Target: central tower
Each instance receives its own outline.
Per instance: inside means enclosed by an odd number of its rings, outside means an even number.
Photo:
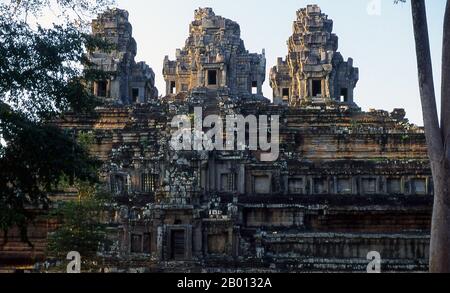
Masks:
[[[171,95],[182,93],[188,93],[196,89],[204,89],[232,96],[245,97],[253,94],[262,96],[262,85],[265,80],[265,71],[266,61],[264,51],[260,54],[249,53],[245,48],[244,42],[240,37],[240,26],[234,21],[216,15],[211,8],[201,8],[195,11],[195,20],[190,24],[189,36],[183,49],[176,50],[176,60],[172,61],[166,56],[164,62],[163,73],[166,84],[166,94]]]

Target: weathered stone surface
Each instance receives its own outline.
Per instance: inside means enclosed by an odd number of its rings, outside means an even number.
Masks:
[[[338,37],[332,33],[333,27],[333,21],[323,14],[317,5],[310,5],[297,11],[297,18],[293,26],[293,34],[288,41],[288,54],[285,60],[279,58],[276,65],[271,69],[270,80],[275,103],[284,103],[294,106],[299,106],[304,102],[309,100],[322,102],[328,100],[332,100],[350,104],[353,104],[353,91],[359,78],[358,69],[353,67],[353,60],[344,61],[342,56],[338,51]]]
[[[215,15],[211,8],[201,8],[195,11],[195,19],[190,26],[190,33],[184,48],[176,50],[176,61],[169,60],[167,56],[164,60],[164,67],[163,72],[166,83],[166,95],[186,93],[195,89],[207,89],[243,98],[253,93],[262,96],[262,85],[265,80],[265,72],[266,60],[264,54],[252,54],[247,51],[240,37],[240,26],[234,21]]]
[[[104,252],[106,271],[119,272],[145,271],[188,272],[293,272],[326,271],[365,271],[368,263],[365,255],[374,249],[381,253],[384,271],[423,271],[427,269],[428,248],[433,188],[423,129],[408,123],[403,110],[362,112],[350,98],[345,104],[338,101],[334,90],[347,85],[350,97],[357,80],[357,71],[337,53],[337,37],[331,34],[332,23],[315,5],[298,11],[299,19],[294,26],[295,32],[290,42],[290,56],[282,69],[272,72],[272,84],[276,92],[286,85],[294,94],[284,103],[271,104],[261,94],[251,95],[251,83],[256,80],[258,89],[264,80],[264,56],[246,53],[236,23],[216,15],[208,8],[197,10],[185,48],[178,52],[176,61],[165,60],[164,74],[168,85],[168,95],[164,98],[126,107],[108,106],[97,109],[95,116],[67,115],[57,123],[61,128],[90,133],[95,137],[90,152],[104,162],[101,174],[104,183],[115,197],[117,204],[109,222],[117,243],[115,251]],[[214,113],[220,115],[280,115],[280,158],[275,162],[261,162],[259,152],[248,151],[173,151],[169,146],[172,131],[169,123],[176,114],[192,114],[194,107],[202,107],[204,113]],[[327,95],[312,100],[305,87],[313,78],[320,78]],[[207,85],[208,69],[217,70],[217,86]],[[116,23],[124,23],[126,12],[106,12],[121,16]],[[308,62],[302,59],[303,54],[310,57]],[[172,81],[177,91],[170,91]],[[107,34],[105,28],[97,34]],[[343,73],[346,79],[338,79]]]
[[[98,18],[92,22],[92,29],[93,35],[101,38],[109,42],[112,46],[112,50],[108,52],[101,50],[89,52],[89,59],[94,64],[93,68],[102,70],[112,75],[110,79],[96,81],[91,86],[93,93],[108,102],[115,104],[121,104],[126,105],[134,103],[147,103],[149,100],[157,98],[158,92],[155,86],[155,75],[152,69],[144,62],[135,63],[135,57],[137,53],[137,47],[136,42],[132,36],[132,27],[128,20],[128,12],[120,9],[112,9],[98,16]]]

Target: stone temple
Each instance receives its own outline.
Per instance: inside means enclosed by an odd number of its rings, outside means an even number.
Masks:
[[[112,76],[107,80],[100,80],[91,85],[91,91],[107,103],[122,105],[128,105],[134,103],[145,103],[150,99],[158,97],[158,92],[154,85],[155,83],[155,75],[152,69],[144,62],[135,63],[135,57],[137,53],[137,45],[135,40],[132,36],[132,27],[128,20],[128,11],[113,10],[100,15],[98,19],[92,21],[92,29],[93,35],[102,38],[112,45],[111,52],[99,52],[101,51],[89,52],[88,58],[94,64],[93,69],[103,70]]]
[[[266,60],[264,54],[251,54],[245,48],[244,43],[240,36],[240,26],[235,22],[220,16],[216,16],[211,8],[195,10],[195,19],[190,26],[190,33],[184,48],[176,50],[176,61],[170,61],[167,56],[164,60],[164,67],[163,72],[166,83],[166,95],[182,93],[188,93],[200,89],[236,96],[245,97],[252,94],[262,95],[262,85],[265,79]]]
[[[270,74],[274,103],[264,97],[261,88],[265,78],[265,55],[247,52],[240,36],[240,27],[236,22],[216,15],[210,7],[196,10],[185,46],[176,51],[176,60],[163,59],[166,96],[158,98],[152,70],[143,63],[135,63],[136,46],[126,12],[118,9],[106,11],[93,22],[93,33],[105,37],[116,46],[112,52],[89,52],[94,64],[113,74],[110,80],[100,80],[92,85],[92,91],[105,100],[105,105],[97,109],[95,115],[82,116],[69,113],[55,123],[64,129],[93,135],[91,153],[102,161],[101,179],[116,201],[107,218],[114,245],[102,253],[105,270],[123,272],[136,270],[148,272],[365,272],[368,264],[367,256],[372,250],[381,253],[383,271],[427,271],[433,185],[423,128],[408,123],[403,109],[361,111],[353,94],[358,79],[358,70],[337,51],[338,39],[332,32],[333,22],[314,4],[298,11],[286,59],[278,59]],[[280,115],[280,156],[274,163],[261,160],[261,151],[174,151],[169,143],[174,131],[170,124],[175,115],[192,115],[195,107],[201,107],[205,113],[213,113],[221,117],[232,115]],[[18,231],[11,231],[8,243],[0,247],[0,262],[30,264],[45,260],[44,250],[47,232],[52,230],[54,223],[43,221],[34,223],[29,236],[36,245],[32,250],[19,242]],[[69,190],[62,190],[53,194],[55,201],[76,196]]]
[[[333,27],[333,21],[329,19],[327,15],[323,14],[318,6],[309,6],[297,12],[297,19],[293,25],[293,34],[288,41],[288,47],[289,51],[286,60],[279,58],[276,65],[271,69],[270,80],[275,102],[288,104],[292,106],[297,106],[308,100],[330,100],[353,104],[353,92],[359,77],[358,69],[353,67],[353,59],[345,61],[338,51],[338,37],[332,33]]]

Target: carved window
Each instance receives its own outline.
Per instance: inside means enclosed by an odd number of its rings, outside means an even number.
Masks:
[[[141,176],[141,188],[142,192],[155,192],[158,187],[159,177],[159,175],[157,174],[153,174],[143,173]]]
[[[172,231],[171,232],[171,239],[170,243],[171,253],[170,258],[173,260],[183,260],[185,257],[185,231],[183,230],[174,230]]]
[[[107,81],[103,81],[105,80],[101,81],[98,81],[97,84],[97,91],[96,95],[99,97],[107,97]]]
[[[426,186],[426,180],[424,179],[416,178],[411,181],[412,193],[416,195],[423,195],[427,193]]]
[[[140,96],[140,92],[139,88],[133,88],[132,91],[132,100],[134,103],[138,102],[139,96]]]
[[[313,179],[313,192],[318,195],[327,193],[326,183],[327,185],[327,183],[325,179],[320,178],[317,178]]]
[[[236,175],[233,173],[230,173],[226,174],[222,174],[221,177],[221,191],[224,192],[233,192],[237,190],[236,181]]]
[[[209,70],[207,71],[208,85],[217,85],[217,70]]]
[[[295,179],[290,179],[289,182],[289,193],[292,194],[303,194],[304,192],[304,183],[302,178],[297,178]]]
[[[290,89],[288,88],[283,88],[282,91],[282,97],[285,97],[289,98],[290,94]]]
[[[341,88],[340,97],[340,101],[343,102],[348,102],[348,89],[346,88]]]
[[[128,189],[128,183],[127,176],[120,174],[112,174],[110,178],[110,182],[111,192],[114,194],[118,195],[123,193],[127,191]]]
[[[258,92],[258,85],[257,81],[253,81],[252,84],[252,94],[257,94]]]
[[[376,187],[377,183],[377,180],[374,178],[364,178],[361,180],[362,186],[362,192],[365,194],[372,194],[376,193],[377,189]]]
[[[131,237],[131,253],[142,253],[142,235],[138,234],[132,234]]]
[[[337,193],[340,194],[351,194],[352,192],[351,182],[350,178],[339,178],[337,181]]]
[[[387,193],[390,194],[397,195],[395,194],[400,194],[402,193],[401,186],[401,179],[399,178],[388,178],[387,181]]]
[[[322,81],[320,80],[312,80],[312,96],[314,97],[323,95],[322,94]]]
[[[171,81],[170,84],[170,94],[175,94],[176,92],[176,85],[175,81]]]

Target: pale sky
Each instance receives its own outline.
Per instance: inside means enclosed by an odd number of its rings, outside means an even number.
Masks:
[[[318,4],[329,17],[334,20],[334,32],[339,36],[339,50],[345,58],[352,57],[360,72],[360,79],[355,90],[355,102],[365,110],[372,108],[391,111],[395,108],[406,108],[408,117],[412,122],[422,125],[422,118],[419,95],[410,3],[394,5],[392,0],[316,0],[312,2],[299,0],[141,0],[118,0],[118,7],[129,11],[134,37],[138,44],[138,52],[137,61],[146,61],[156,73],[156,84],[160,93],[165,95],[165,87],[162,75],[162,65],[165,54],[174,60],[175,50],[183,46],[188,35],[189,24],[193,20],[194,10],[199,7],[212,7],[215,13],[238,22],[241,27],[241,37],[250,52],[261,53],[262,49],[266,48],[267,73],[275,63],[278,56],[285,58],[287,52],[286,42],[292,32],[292,23],[295,19],[297,10],[309,4]],[[427,1],[430,33],[434,66],[437,94],[440,95],[440,78],[442,31],[445,0]],[[264,95],[269,98],[273,98],[267,75],[264,85]],[[373,12],[368,14],[368,7],[371,2],[376,4],[369,10]]]

